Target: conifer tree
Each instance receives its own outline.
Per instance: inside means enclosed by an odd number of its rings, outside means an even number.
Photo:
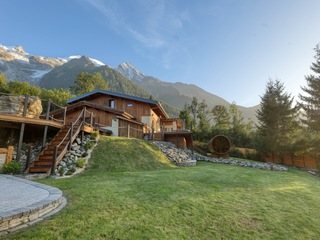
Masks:
[[[303,115],[304,115],[301,121],[308,126],[309,130],[316,132],[316,133],[320,132],[320,42],[315,48],[316,53],[315,57],[316,61],[310,67],[314,74],[311,74],[305,77],[307,84],[307,86],[301,88],[307,94],[305,95],[300,94],[299,96],[302,101],[301,105],[303,110],[304,110]]]
[[[283,84],[278,80],[275,81],[269,80],[266,87],[266,92],[261,98],[261,109],[257,111],[257,116],[259,123],[258,127],[259,143],[256,149],[262,154],[276,154],[281,156],[288,150],[291,140],[291,136],[298,125],[297,120],[298,111],[298,107],[296,106],[293,107],[293,99],[290,94],[285,92]]]

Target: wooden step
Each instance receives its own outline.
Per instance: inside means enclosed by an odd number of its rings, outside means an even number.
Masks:
[[[34,164],[35,167],[41,167],[39,166],[46,167],[51,167],[52,163],[52,159],[51,161],[35,161]]]
[[[29,169],[29,173],[46,173],[51,169],[48,167],[30,167]]]
[[[44,155],[52,155],[52,157],[54,153],[54,149],[47,149],[49,150],[44,150]],[[60,150],[61,150],[61,149],[60,148]]]
[[[51,160],[52,162],[53,156],[54,155],[40,155],[38,161],[46,161]]]
[[[62,146],[62,148],[66,146],[68,142],[69,141],[66,141],[62,143],[60,142],[62,141],[53,141],[48,147],[48,149],[55,149],[53,148],[61,143],[60,147],[58,148],[61,148]]]

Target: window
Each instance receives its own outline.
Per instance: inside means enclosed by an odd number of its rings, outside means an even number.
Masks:
[[[109,100],[109,107],[111,108],[115,108],[114,100],[112,99],[113,100]]]
[[[127,106],[128,107],[132,107],[134,105],[132,103],[128,103]]]

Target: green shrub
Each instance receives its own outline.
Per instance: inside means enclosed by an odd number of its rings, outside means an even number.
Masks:
[[[65,169],[66,168],[62,167],[59,169],[59,175],[62,176],[64,175]]]
[[[6,164],[4,164],[2,169],[2,173],[7,174],[20,174],[22,171],[22,166],[20,162],[12,161],[10,163]]]
[[[242,154],[242,152],[236,148],[235,147],[231,147],[231,148],[228,153],[230,155],[228,156],[239,158],[245,158],[244,154]]]
[[[93,147],[95,144],[95,142],[90,141],[86,143],[85,148],[86,151],[92,148],[93,148]]]
[[[83,168],[85,164],[85,160],[82,158],[78,159],[78,161],[76,163],[76,167],[81,168]]]
[[[95,138],[99,137],[99,131],[94,131],[96,132],[91,133],[91,138],[93,139],[97,139]]]
[[[66,175],[71,175],[77,170],[74,168],[70,169],[66,172],[65,176]]]

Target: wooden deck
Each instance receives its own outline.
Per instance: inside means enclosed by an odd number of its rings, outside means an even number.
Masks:
[[[0,121],[18,123],[22,123],[38,125],[49,126],[54,127],[60,129],[63,127],[63,124],[64,123],[51,120],[39,119],[25,117],[21,116],[9,115],[0,114]]]

